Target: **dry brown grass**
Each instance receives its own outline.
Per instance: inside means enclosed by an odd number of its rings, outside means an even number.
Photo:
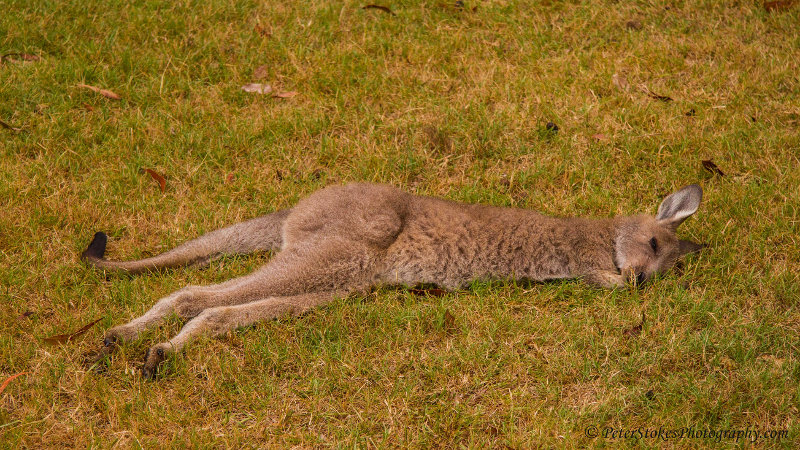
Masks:
[[[140,2],[113,7],[95,2],[53,4],[11,0],[0,19],[0,50],[40,55],[41,61],[0,64],[0,119],[23,131],[0,129],[0,376],[27,371],[0,394],[0,443],[5,447],[240,447],[387,446],[438,447],[626,445],[667,446],[743,445],[735,440],[615,440],[586,438],[586,427],[789,430],[788,437],[758,441],[758,445],[791,447],[798,442],[799,339],[798,244],[800,73],[799,6],[768,13],[757,2],[529,3],[506,1],[466,2],[463,10],[438,2],[391,2],[395,17],[354,2]],[[142,380],[136,371],[145,347],[177,331],[178,320],[124,347],[104,375],[84,370],[79,356],[99,343],[103,329],[143,313],[156,298],[189,283],[209,283],[243,274],[265,261],[266,256],[224,260],[203,271],[183,270],[139,277],[108,277],[80,265],[75,257],[96,229],[111,234],[110,256],[124,258],[153,254],[218,226],[288,206],[323,185],[353,180],[388,182],[421,194],[537,209],[552,214],[612,215],[654,210],[663,195],[685,184],[700,182],[707,193],[700,211],[682,233],[711,247],[644,291],[599,291],[574,282],[519,287],[513,283],[476,283],[471,289],[438,298],[416,297],[407,292],[380,290],[367,297],[343,300],[298,319],[276,320],[220,338],[195,341],[155,384]],[[66,346],[45,346],[43,337],[72,330],[101,316],[100,325]],[[240,86],[256,80],[300,96],[280,99],[243,93]],[[124,98],[116,102],[75,86],[82,83],[110,89]],[[140,168],[151,168],[168,178],[165,194]],[[711,158],[726,174],[712,178],[699,163]],[[256,67],[267,65],[267,79],[253,80]],[[647,91],[673,98],[668,103],[649,97]],[[640,335],[625,332],[640,323],[646,317]],[[455,328],[444,325],[446,313],[455,316]],[[555,135],[544,128],[548,121],[559,125]]]

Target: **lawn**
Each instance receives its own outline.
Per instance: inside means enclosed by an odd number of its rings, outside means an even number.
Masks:
[[[745,1],[560,2],[484,1],[388,1],[367,9],[370,1],[88,1],[4,0],[0,17],[0,382],[24,371],[0,389],[0,447],[417,447],[741,446],[794,447],[800,442],[800,217],[800,3]],[[280,318],[218,338],[196,339],[151,382],[138,371],[147,347],[178,332],[178,318],[123,346],[104,373],[83,366],[83,354],[99,347],[105,330],[141,314],[158,298],[189,283],[209,284],[247,273],[267,261],[269,254],[222,259],[205,269],[182,269],[133,277],[103,273],[81,264],[77,257],[98,229],[110,234],[109,257],[124,259],[151,255],[221,226],[287,207],[320,187],[357,180],[388,183],[418,194],[532,209],[561,216],[654,213],[662,197],[686,184],[699,183],[706,193],[699,212],[682,226],[680,235],[709,245],[678,269],[639,289],[600,290],[575,280],[522,286],[512,281],[476,282],[470,288],[440,296],[388,289],[342,300],[298,318]],[[64,344],[49,344],[45,337],[70,333],[98,319],[99,323]],[[241,90],[252,82],[271,86],[267,94]],[[656,438],[623,432],[663,430]]]

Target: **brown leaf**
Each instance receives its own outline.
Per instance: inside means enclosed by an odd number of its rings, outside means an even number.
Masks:
[[[711,160],[702,160],[701,162],[702,166],[705,170],[709,172],[713,175],[719,175],[720,177],[724,176],[724,174],[715,163]]]
[[[625,25],[627,29],[637,31],[642,29],[642,24],[640,21],[636,20],[628,20]]]
[[[316,180],[318,180],[323,177],[321,176],[325,173],[320,169],[315,169],[310,175],[311,179]]]
[[[416,287],[408,290],[415,295],[423,295],[433,297],[441,297],[447,294],[446,290],[439,288],[433,288]]]
[[[623,334],[628,337],[636,337],[640,335],[645,321],[645,314],[642,310],[642,317],[641,322],[637,325],[630,328],[623,330]]]
[[[267,77],[268,73],[268,66],[266,65],[261,65],[254,70],[253,77],[257,79],[263,79]]]
[[[34,314],[34,312],[29,310],[21,314],[20,318],[27,318]]]
[[[451,3],[441,3],[443,2],[438,3],[438,7],[439,6],[446,9],[450,9],[458,11],[463,11],[465,5],[463,0],[456,0],[455,2]],[[475,10],[474,8],[473,11]]]
[[[782,10],[787,9],[794,4],[794,0],[780,0],[778,1],[770,1],[764,2],[763,6],[764,6],[765,10],[769,12]]]
[[[44,342],[52,345],[62,343],[66,343],[74,338],[83,334],[87,331],[102,319],[98,319],[81,328],[73,333],[57,335],[51,336],[44,339]]]
[[[592,138],[598,141],[604,141],[608,139],[608,138],[605,134],[600,133],[592,135]]]
[[[152,178],[158,182],[160,187],[161,192],[164,193],[166,186],[166,180],[163,176],[151,169],[147,168],[140,169],[140,173],[145,173],[149,174]]]
[[[428,139],[431,149],[441,153],[449,153],[452,148],[453,143],[447,133],[434,126],[425,126],[422,130]]]
[[[444,313],[443,322],[443,327],[446,332],[451,332],[457,329],[455,322],[455,316],[447,308]]]
[[[16,132],[21,131],[21,128],[15,127],[1,120],[0,121],[0,125],[2,128],[9,129]]]
[[[0,56],[0,62],[7,60],[12,62],[25,61],[38,61],[42,58],[36,55],[24,53],[8,53]]]
[[[82,103],[82,105],[86,110],[90,111],[90,112],[95,110],[96,109],[92,106],[86,103]]]
[[[115,93],[111,91],[106,89],[102,89],[94,86],[83,84],[79,84],[75,87],[89,89],[107,98],[111,99],[118,100],[122,99],[122,97]]]
[[[230,173],[226,176],[225,181],[227,183],[231,183],[234,181],[235,177],[234,173]]]
[[[263,37],[270,37],[272,34],[271,30],[266,28],[259,23],[258,22],[255,26],[255,28],[256,32]]]
[[[651,91],[647,86],[643,85],[640,86],[640,87],[642,91],[650,97],[661,101],[668,102],[673,101],[672,97],[657,94]]]
[[[290,98],[294,97],[299,94],[298,92],[294,91],[289,91],[287,92],[281,92],[273,95],[273,98]]]
[[[246,92],[252,93],[265,94],[272,92],[272,88],[269,84],[254,83],[245,84],[241,89]]]
[[[628,92],[629,88],[629,84],[625,75],[619,73],[615,73],[612,77],[612,81],[615,86],[617,86],[620,90]]]
[[[281,171],[280,170],[276,170],[276,178],[278,181],[282,181],[283,179],[283,175]]]
[[[26,371],[27,372],[21,372],[11,376],[5,379],[5,381],[1,384],[0,385],[0,393],[2,393],[9,383],[18,377],[25,374],[30,373]]]
[[[364,10],[369,9],[377,9],[394,16],[396,14],[395,13],[391,11],[391,9],[385,6],[373,4],[369,4],[361,8]]]

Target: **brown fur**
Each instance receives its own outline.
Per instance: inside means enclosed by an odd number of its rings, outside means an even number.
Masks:
[[[266,265],[249,275],[212,286],[188,286],[164,298],[143,316],[109,330],[105,342],[110,349],[118,339],[130,339],[174,312],[189,321],[177,336],[148,350],[143,372],[153,376],[159,362],[198,334],[209,332],[215,334],[284,314],[298,314],[349,293],[362,292],[376,285],[411,285],[429,283],[452,289],[462,287],[474,279],[506,278],[538,281],[579,277],[594,285],[611,288],[644,281],[655,273],[669,269],[684,254],[699,249],[699,245],[676,238],[676,227],[697,210],[703,193],[698,185],[688,186],[663,200],[656,217],[643,215],[608,219],[554,218],[527,210],[458,203],[441,199],[411,195],[388,185],[353,184],[325,188],[307,197],[292,208],[211,232],[161,255],[138,261],[119,262],[104,260],[105,236],[99,233],[82,257],[96,267],[133,272],[207,262],[218,255],[281,249]]]

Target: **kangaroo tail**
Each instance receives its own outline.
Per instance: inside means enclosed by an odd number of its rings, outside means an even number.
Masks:
[[[113,261],[104,259],[108,235],[102,232],[97,232],[88,247],[81,255],[81,259],[98,268],[123,271],[133,273],[191,265],[204,265],[218,257],[229,254],[245,254],[254,252],[279,249],[282,244],[282,226],[290,211],[287,209],[243,222],[210,232],[159,255],[139,260],[127,261]]]

